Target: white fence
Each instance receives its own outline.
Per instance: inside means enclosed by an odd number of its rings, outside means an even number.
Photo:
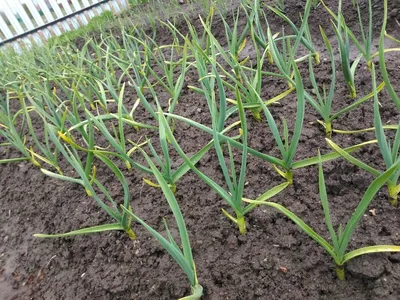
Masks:
[[[47,40],[52,36],[59,35],[67,31],[79,28],[81,26],[87,24],[90,19],[106,10],[113,11],[117,13],[128,7],[128,0],[0,0],[0,46],[7,45],[13,46],[15,50],[19,52],[23,48],[30,47],[34,44],[41,44]]]

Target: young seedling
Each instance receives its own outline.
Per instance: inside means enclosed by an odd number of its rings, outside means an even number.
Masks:
[[[180,247],[173,237],[167,225],[167,222],[165,218],[163,220],[168,239],[165,238],[130,210],[123,206],[121,206],[125,213],[145,227],[150,233],[174,259],[185,273],[190,283],[192,295],[179,299],[182,300],[197,300],[201,298],[203,292],[203,288],[198,281],[195,264],[192,253],[189,237],[182,213],[178,203],[174,196],[174,194],[171,190],[169,185],[165,180],[163,176],[146,153],[139,148],[143,154],[167,200],[176,222],[178,229],[182,245]]]
[[[200,37],[198,31],[192,23],[192,22],[186,15],[185,17],[186,23],[189,30],[190,36],[192,43],[199,45],[209,56],[209,50],[211,43],[211,38],[210,34],[211,33],[204,29]],[[205,26],[203,24],[203,28],[211,28],[215,11],[215,7],[213,6],[212,5],[208,11],[209,12],[207,16],[203,22]],[[181,37],[184,38],[186,37],[181,33],[180,32]],[[178,30],[175,31],[179,32]]]
[[[264,30],[261,21],[262,19],[268,27],[268,20],[264,11],[260,7],[260,0],[253,1],[249,1],[248,5],[243,5],[247,17],[247,21],[251,28],[251,34],[252,38],[255,42],[254,45],[259,45],[263,50],[267,50],[268,59],[271,64],[274,62],[270,52],[270,46],[267,35]],[[309,50],[315,61],[319,65],[319,54],[313,46],[310,35],[307,21],[311,7],[311,2],[307,1],[305,8],[304,16],[302,20],[302,25],[299,30],[296,25],[278,8],[266,6],[272,11],[290,25],[295,35],[287,35],[279,39],[295,39],[299,38],[300,43],[308,50]],[[276,39],[279,34],[275,34],[272,38]],[[298,50],[295,48],[294,52]],[[299,60],[305,59],[303,57]]]
[[[223,135],[222,130],[225,120],[224,106],[220,104],[219,112],[217,109],[215,99],[210,102],[210,111],[212,115],[212,119],[213,125],[210,133],[213,135],[214,145],[217,155],[220,167],[221,167],[228,190],[227,191],[198,169],[180,147],[167,123],[166,117],[160,113],[160,120],[159,125],[163,127],[173,146],[184,161],[189,165],[193,172],[197,175],[219,195],[233,210],[236,216],[233,216],[223,209],[222,212],[226,216],[238,226],[240,234],[244,235],[246,231],[245,215],[257,206],[252,204],[243,206],[243,191],[245,182],[245,178],[247,158],[247,126],[243,107],[238,90],[236,88],[236,100],[238,104],[239,114],[241,126],[241,139],[243,143],[241,148],[242,152],[241,162],[239,176],[237,176],[233,156],[232,147],[233,143],[239,143],[233,138],[225,140],[228,150],[228,165],[225,161],[225,157],[223,153],[221,144]],[[287,181],[267,191],[260,196],[259,199],[268,199],[279,193],[288,186]],[[219,90],[220,100],[224,103],[225,95],[222,82],[217,73],[214,74]],[[224,122],[220,122],[222,117]]]
[[[256,121],[260,121],[261,117],[260,113],[262,109],[259,103],[258,97],[254,96],[254,91],[260,93],[262,86],[262,75],[271,75],[276,77],[285,78],[284,76],[276,73],[263,71],[262,68],[265,57],[269,52],[267,48],[261,56],[257,50],[257,70],[245,66],[248,58],[239,59],[239,55],[246,45],[246,40],[244,35],[247,31],[248,23],[239,38],[237,31],[238,19],[235,19],[235,25],[233,30],[229,29],[227,24],[224,24],[230,50],[227,52],[220,44],[212,33],[208,23],[203,22],[203,28],[208,34],[208,41],[209,47],[204,50],[200,46],[194,42],[190,43],[195,60],[194,64],[199,74],[201,89],[194,86],[189,86],[189,88],[207,97],[213,93],[213,78],[207,86],[203,78],[209,77],[208,66],[210,65],[214,68],[218,67],[222,73],[221,78],[223,85],[229,89],[234,94],[237,86],[243,98],[243,105],[245,109],[250,109]],[[293,90],[292,88],[265,102],[267,105],[278,101],[283,98]],[[234,104],[236,106],[227,110],[226,117],[228,117],[237,111],[237,104],[235,100],[227,98],[227,101]],[[217,56],[221,56],[231,69],[230,71],[220,61]]]
[[[146,140],[152,155],[155,159],[156,163],[155,164],[161,169],[161,173],[164,179],[168,184],[174,194],[177,188],[177,183],[180,178],[188,172],[192,168],[186,163],[184,163],[177,168],[176,170],[172,170],[171,166],[172,164],[170,158],[168,147],[168,138],[164,130],[164,126],[159,126],[159,137],[162,153],[162,157],[158,154],[152,145],[150,140]],[[191,163],[194,165],[211,149],[214,145],[214,140],[212,140],[208,143],[190,158]],[[232,124],[223,130],[222,133],[227,133],[241,123],[239,121]],[[153,187],[160,188],[160,185],[157,184],[149,180],[150,179],[143,178],[144,182]],[[240,138],[239,135],[236,139]]]
[[[237,83],[237,85],[240,89],[243,95],[244,101],[243,107],[246,109],[250,109],[252,113],[254,119],[259,122],[263,119],[261,117],[262,107],[260,103],[259,95],[261,95],[263,85],[262,84],[262,75],[270,75],[275,76],[278,74],[265,74],[268,72],[263,72],[263,64],[267,54],[269,53],[269,49],[265,49],[261,56],[257,48],[256,50],[257,60],[257,64],[255,70],[251,68],[247,68],[243,66],[239,66],[240,77],[244,79],[243,84]],[[269,100],[263,101],[266,106],[270,105],[284,98],[296,88],[292,87],[287,90],[281,93]],[[232,100],[227,100],[231,103],[237,105],[236,101]],[[232,89],[228,83],[224,81],[224,85],[229,87]]]
[[[61,114],[56,112],[56,108],[52,101],[52,92],[45,87],[45,91],[43,96],[31,90],[27,91],[24,85],[23,89],[24,93],[32,106],[27,106],[25,97],[20,92],[19,96],[21,111],[24,115],[26,121],[28,132],[33,144],[28,149],[31,155],[35,157],[36,161],[46,163],[56,169],[59,174],[62,174],[58,159],[59,153],[57,149],[55,149],[49,138],[46,125],[47,122],[56,123],[56,126],[61,130],[63,130],[66,117],[65,113]],[[43,135],[42,139],[37,137],[37,133],[33,125],[31,115],[37,120],[43,121]]]
[[[253,204],[264,205],[275,208],[291,220],[303,231],[319,244],[334,260],[336,274],[339,280],[345,280],[345,274],[344,266],[346,262],[358,256],[371,253],[388,252],[400,252],[400,246],[392,245],[379,245],[363,247],[346,253],[349,244],[352,236],[357,226],[369,205],[379,190],[393,173],[399,165],[399,161],[394,165],[375,179],[368,188],[348,222],[343,228],[341,224],[336,232],[334,228],[331,219],[323,171],[321,157],[319,153],[320,160],[319,165],[319,188],[321,201],[325,217],[325,222],[331,238],[332,242],[331,244],[304,222],[304,221],[282,205],[272,202],[261,201],[245,199],[244,201]]]
[[[314,47],[312,43],[311,36],[310,31],[309,33],[308,19],[312,5],[315,0],[306,0],[305,8],[301,22],[302,21],[300,29],[281,11],[271,6],[267,6],[268,8],[290,25],[290,26],[295,34],[295,38],[296,42],[293,48],[292,56],[294,57],[297,50],[298,43],[304,44],[303,45],[306,49],[310,51],[310,55],[313,57],[316,64],[320,64],[320,56],[318,51]]]
[[[56,147],[68,162],[78,175],[80,179],[51,172],[45,169],[41,169],[43,173],[51,177],[82,185],[85,189],[87,194],[95,200],[103,210],[116,220],[116,223],[101,225],[80,229],[65,233],[55,234],[34,234],[35,237],[44,238],[52,238],[65,237],[114,230],[123,230],[131,239],[135,239],[136,235],[131,228],[132,217],[126,212],[131,210],[130,202],[131,198],[129,188],[126,180],[123,174],[117,166],[106,156],[96,152],[96,157],[102,161],[113,173],[122,186],[124,193],[123,202],[123,206],[126,210],[120,211],[118,205],[104,186],[96,177],[96,168],[93,163],[94,155],[94,128],[90,122],[88,127],[90,140],[89,150],[92,150],[92,155],[88,155],[85,166],[81,160],[77,151],[73,148],[71,149],[60,142],[56,134],[56,128],[51,125],[47,125],[50,137]],[[94,186],[98,188],[106,198],[107,202],[103,201],[101,197],[95,192]]]
[[[326,91],[325,85],[323,85],[322,94],[320,93],[318,84],[317,84],[311,60],[310,57],[309,68],[309,75],[316,97],[318,101],[315,100],[309,93],[305,92],[305,96],[309,103],[318,111],[324,122],[318,121],[320,123],[325,127],[326,137],[331,138],[333,131],[343,133],[352,133],[359,132],[359,130],[355,131],[338,131],[333,129],[332,124],[333,121],[342,115],[356,108],[374,96],[374,91],[361,98],[344,108],[333,114],[332,113],[332,104],[335,93],[336,75],[335,60],[331,44],[321,26],[320,29],[321,33],[326,47],[330,55],[331,67],[332,72],[329,92]],[[386,84],[382,83],[377,87],[376,92],[380,92]]]
[[[240,35],[238,34],[239,14],[239,10],[238,10],[234,19],[233,31],[230,27],[229,24],[224,21],[224,25],[226,37],[228,45],[228,49],[224,48],[213,34],[211,28],[213,27],[207,21],[204,21],[200,16],[200,20],[207,35],[207,44],[208,48],[202,49],[201,45],[192,40],[191,44],[195,46],[197,52],[200,52],[203,56],[207,57],[211,56],[213,59],[213,64],[216,65],[215,55],[215,51],[218,51],[218,55],[228,64],[230,69],[227,74],[234,73],[233,81],[243,83],[243,78],[240,78],[239,67],[247,62],[247,58],[240,60],[239,55],[246,45],[246,34],[248,30],[248,23],[245,27]],[[195,61],[196,66],[199,64]]]
[[[342,13],[342,0],[339,0],[338,13],[337,22],[337,26],[331,21],[338,41],[340,58],[341,60],[341,65],[344,78],[349,88],[350,92],[350,98],[356,98],[355,76],[355,72],[358,65],[363,55],[363,54],[358,55],[352,63],[350,61],[350,55],[349,32],[344,28],[347,28]]]
[[[358,20],[359,26],[361,33],[361,42],[346,24],[342,15],[341,6],[338,10],[338,14],[335,14],[322,0],[320,1],[327,11],[338,24],[336,27],[339,30],[343,29],[344,31],[353,42],[356,47],[361,54],[367,62],[368,69],[371,70],[371,66],[372,62],[374,56],[371,51],[372,41],[372,31],[373,21],[372,0],[368,0],[368,25],[367,29],[363,24],[360,7],[358,1],[354,1],[353,4],[357,9]]]
[[[5,99],[0,95],[0,135],[4,140],[5,142],[0,144],[2,146],[10,146],[17,150],[22,156],[13,158],[5,159],[0,159],[0,164],[24,161],[27,160],[33,163],[35,166],[40,167],[40,163],[36,160],[35,156],[31,155],[26,146],[26,139],[23,131],[25,122],[23,114],[15,114],[11,111],[10,104],[10,92],[7,91]]]
[[[234,22],[233,27],[233,31],[231,28],[232,26],[226,22],[225,18],[221,15],[224,25],[226,38],[228,45],[229,54],[231,61],[227,60],[227,61],[233,69],[235,75],[237,80],[241,82],[244,80],[240,75],[239,70],[240,66],[245,64],[249,57],[245,58],[241,60],[239,56],[240,54],[246,46],[247,41],[246,36],[248,32],[249,28],[248,22],[242,30],[241,34],[239,34],[239,28],[240,6],[235,14],[233,14]],[[217,41],[213,35],[212,40],[215,45]],[[210,26],[205,30],[211,33]],[[203,23],[203,26],[207,25]]]
[[[291,56],[292,63],[287,63],[284,58],[278,51],[274,42],[272,42],[269,28],[268,30],[269,37],[272,55],[276,64],[283,74],[285,74],[287,80],[292,83],[292,81],[288,72],[290,68],[294,67],[294,74],[295,80],[293,84],[296,90],[297,96],[297,105],[296,120],[291,140],[289,142],[289,131],[287,125],[286,120],[283,120],[283,138],[282,138],[273,116],[263,101],[259,101],[263,110],[268,124],[281,154],[284,168],[283,172],[275,164],[274,167],[278,174],[285,178],[290,185],[293,181],[293,175],[292,171],[293,167],[293,161],[299,142],[303,125],[305,108],[305,102],[304,89],[300,74],[296,64]]]
[[[87,124],[90,120],[95,123],[96,128],[100,129],[100,131],[114,143],[118,146],[120,153],[124,153],[126,156],[127,151],[126,146],[125,131],[124,126],[127,124],[135,128],[135,129],[142,128],[149,128],[154,129],[156,127],[136,122],[135,122],[124,105],[123,100],[125,89],[125,82],[121,88],[121,89],[117,95],[115,89],[112,93],[114,100],[113,100],[117,105],[117,112],[113,114],[111,113],[107,113],[104,115],[94,115],[82,105],[85,110],[84,111],[87,117],[85,121],[75,124],[68,130],[70,131],[81,127]],[[119,122],[116,128],[112,123],[113,133],[114,137],[112,137],[103,121],[116,119]],[[132,161],[129,159],[124,159],[127,169],[130,169],[132,166]],[[133,162],[134,166],[138,167],[137,163]]]
[[[379,148],[385,163],[387,170],[399,164],[400,158],[399,154],[400,146],[400,122],[397,128],[394,139],[393,144],[388,141],[384,132],[379,110],[379,104],[377,94],[376,92],[374,95],[374,116],[375,134],[378,142]],[[390,205],[398,206],[398,195],[400,192],[400,185],[398,182],[400,175],[400,169],[398,166],[388,178],[387,182]],[[380,176],[382,172],[366,164],[347,153],[332,141],[327,139],[328,144],[331,147],[347,160],[353,164],[361,168],[375,176]],[[375,68],[372,64],[372,78],[373,88],[376,88],[375,72]]]
[[[158,75],[154,66],[155,65],[147,65],[148,71],[156,80],[156,84],[160,84],[170,95],[168,102],[168,112],[173,113],[181,95],[185,79],[185,75],[188,69],[188,53],[187,55],[189,40],[185,38],[183,49],[179,49],[183,46],[177,44],[161,47],[156,46],[156,41],[151,41],[154,45],[154,49],[152,52],[149,47],[145,50],[150,52],[151,60],[152,62],[153,60],[165,76]],[[163,50],[168,47],[170,50],[170,58],[169,61],[163,53]],[[182,53],[182,55],[176,63],[175,60],[178,53]],[[181,73],[175,81],[174,79],[174,74],[177,72]]]
[[[250,24],[251,36],[254,42],[254,46],[259,45],[263,50],[267,50],[269,62],[273,64],[272,58],[270,55],[267,36],[266,35],[261,20],[264,20],[264,24],[268,24],[268,22],[264,10],[260,9],[260,4],[259,0],[249,1],[246,5],[242,4],[243,9],[246,14],[247,19],[247,23]],[[262,14],[262,19],[261,17]]]

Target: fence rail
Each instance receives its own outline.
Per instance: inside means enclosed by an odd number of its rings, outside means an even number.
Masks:
[[[28,48],[35,44],[40,45],[51,37],[60,35],[65,32],[76,29],[87,24],[92,17],[99,15],[105,11],[112,11],[117,13],[128,7],[128,0],[6,0],[0,1],[0,46],[9,45],[13,47],[16,51],[20,51],[24,48]]]

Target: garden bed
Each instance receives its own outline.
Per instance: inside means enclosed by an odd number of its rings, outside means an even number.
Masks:
[[[132,241],[123,232],[115,231],[51,240],[34,238],[32,234],[40,232],[50,233],[65,232],[84,227],[108,223],[112,221],[84,191],[81,186],[48,177],[30,162],[25,161],[0,166],[0,299],[177,299],[190,293],[186,277],[177,264],[150,234],[139,224],[132,223],[138,239]],[[345,281],[338,280],[333,269],[333,261],[321,247],[281,213],[265,206],[256,208],[247,217],[247,234],[242,236],[236,226],[221,213],[221,208],[227,209],[226,203],[191,171],[178,181],[176,196],[185,220],[191,242],[199,282],[204,288],[204,299],[399,299],[400,254],[371,254],[355,258],[347,264]],[[346,223],[373,179],[371,175],[339,157],[323,164],[333,226]],[[318,165],[294,170],[294,183],[271,200],[287,207],[325,238],[329,238],[318,190]],[[350,243],[349,249],[378,244],[400,245],[400,224],[399,209],[388,205],[386,188],[381,188],[360,222]],[[131,191],[131,204],[134,212],[160,233],[165,234],[162,218],[167,217],[173,235],[178,236],[169,207],[161,191],[145,184],[142,179],[150,176],[133,169],[125,174]],[[316,121],[320,115],[306,102],[304,125],[295,160],[315,156],[319,148],[323,154],[333,151],[326,145],[324,129]],[[210,126],[210,115],[205,98],[187,87],[199,85],[196,69],[190,69],[186,75],[184,87],[175,113]],[[275,173],[271,164],[249,155],[244,196],[254,200],[258,195],[282,182],[282,178]],[[271,155],[278,155],[273,136],[265,121],[256,122],[248,112],[249,145],[255,149]],[[373,99],[335,120],[334,128],[352,130],[373,127]],[[186,154],[193,154],[210,141],[210,136],[182,122],[177,122],[174,135]],[[328,13],[320,6],[310,12],[309,25],[317,49],[322,50],[324,45],[317,25],[322,25],[333,44],[335,39]],[[292,93],[276,104],[269,107],[277,122],[283,117],[288,120],[288,127],[293,129],[296,113],[296,93]],[[211,150],[198,162],[199,169],[222,185],[223,178],[215,151]],[[375,143],[354,152],[354,156],[374,167],[384,169],[384,163],[378,147]],[[333,106],[334,111],[351,103],[347,86],[340,71],[340,63],[337,57],[337,81]],[[398,124],[400,112],[384,90],[379,95],[383,123]],[[359,98],[372,91],[370,72],[363,60],[356,71],[356,85]],[[343,148],[358,144],[375,138],[374,132],[348,135],[335,133],[331,139]],[[270,99],[288,88],[286,82],[266,77],[263,81],[261,99]],[[393,53],[386,56],[388,70],[395,90],[400,91],[400,54]],[[321,65],[314,67],[318,82],[330,84],[331,68],[328,52],[321,51]],[[110,190],[113,197],[122,197],[120,186],[115,184],[113,174],[99,169],[98,177]],[[285,1],[287,16],[296,21],[304,7],[297,1]],[[389,10],[390,14],[388,32],[398,33],[400,29],[394,18],[400,18],[398,4],[393,3]],[[149,130],[131,131],[129,137],[136,141],[145,136],[153,138],[156,149],[158,136]],[[163,27],[157,27],[157,44],[168,44],[172,41],[169,31]],[[218,39],[224,40],[224,27],[220,19],[215,16],[212,29]],[[305,90],[313,90],[308,78],[308,63],[299,63]],[[139,107],[135,113],[136,121],[148,124],[153,122],[143,107]],[[347,20],[357,19],[351,1],[345,1],[343,9]],[[135,89],[126,85],[124,97],[125,103],[134,103],[137,97]],[[160,86],[155,86],[161,104],[167,106],[168,95]],[[374,19],[381,20],[383,8],[380,1],[374,1]],[[272,31],[278,31],[284,23],[277,17],[271,16]],[[170,151],[171,161],[177,165],[183,161],[175,151]],[[255,52],[247,46],[241,54],[255,60]],[[374,26],[376,38],[372,44],[377,45],[381,22],[377,21]],[[2,149],[1,158],[15,157],[12,150]],[[336,10],[335,1],[326,1],[332,10]],[[199,19],[193,15],[193,23],[200,29]],[[226,20],[231,23],[233,15],[227,14]],[[140,153],[135,153],[133,158],[141,160]],[[356,21],[347,25],[357,28]],[[183,21],[180,30],[185,31]]]

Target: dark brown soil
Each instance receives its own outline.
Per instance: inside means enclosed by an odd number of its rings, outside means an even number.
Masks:
[[[32,165],[24,162],[0,166],[0,299],[175,299],[189,294],[189,284],[179,267],[153,238],[141,226],[134,224],[138,239],[132,242],[124,233],[113,232],[61,239],[45,240],[32,237],[33,233],[44,232],[48,233],[65,232],[86,226],[110,223],[110,219],[79,186],[47,177]],[[400,299],[400,254],[380,254],[363,256],[348,262],[345,281],[338,281],[333,270],[333,261],[317,244],[280,213],[265,207],[257,208],[247,216],[248,233],[241,237],[236,227],[221,214],[221,209],[228,207],[210,188],[192,173],[188,173],[179,182],[176,196],[184,215],[191,241],[200,284],[204,287],[204,299]],[[346,223],[373,177],[340,158],[323,165],[334,226]],[[294,185],[272,199],[293,211],[316,231],[328,239],[329,234],[325,224],[319,197],[317,166],[294,171]],[[369,209],[376,209],[376,215],[367,212],[363,217],[350,243],[350,250],[363,246],[379,244],[400,244],[400,223],[399,210],[389,205],[384,187],[377,195]],[[141,172],[134,170],[126,176],[131,189],[133,211],[160,232],[165,233],[161,217],[167,217],[173,234],[177,234],[168,205],[160,191],[143,184]],[[246,198],[252,198],[283,181],[268,163],[249,157],[245,194]],[[324,154],[328,152],[322,128],[317,124],[318,114],[307,104],[303,132],[296,160],[316,155],[319,147]],[[206,124],[210,123],[206,101],[201,97],[186,88],[177,107],[176,113]],[[265,122],[256,123],[248,113],[250,146],[272,155],[278,155],[272,136]],[[359,129],[373,126],[373,107],[370,101],[339,119],[333,126],[342,129]],[[186,152],[192,154],[208,142],[211,137],[182,123],[177,123],[175,136]],[[292,129],[296,107],[295,95],[291,95],[270,109],[276,118],[285,117]],[[200,169],[220,184],[223,180],[215,153],[211,150],[199,163]],[[316,45],[321,45],[317,26],[321,23],[334,41],[327,16],[321,6],[309,18]],[[399,122],[399,113],[385,91],[380,96],[382,118],[394,125]],[[378,147],[374,144],[354,154],[368,164],[382,169],[383,163]],[[365,96],[371,89],[371,77],[362,62],[356,74],[357,93]],[[332,140],[344,147],[360,143],[375,138],[372,133],[355,135],[335,135]],[[335,111],[349,103],[347,86],[343,82],[342,75],[339,71],[334,106]],[[399,55],[388,56],[388,67],[396,91],[400,90]],[[265,78],[262,97],[267,100],[286,88],[285,84]],[[330,68],[327,53],[322,53],[322,64],[315,68],[319,82],[330,82]],[[113,176],[106,173],[100,174],[102,182],[108,182],[114,197],[123,197],[119,187],[113,185]],[[285,1],[290,18],[296,18],[303,8],[298,1]],[[400,18],[397,1],[391,5],[390,32],[400,32],[393,18]],[[187,85],[197,85],[196,70],[188,72]],[[346,18],[356,17],[349,1],[345,1]],[[374,1],[376,18],[380,19],[382,12],[381,1]],[[311,89],[307,76],[307,64],[301,68],[306,88]],[[134,91],[128,88],[125,100],[130,101],[137,99]],[[167,39],[168,33],[161,27],[158,33],[162,44]],[[216,17],[213,31],[222,32],[222,24]],[[180,158],[172,152],[172,162],[182,162]],[[139,111],[137,118],[145,122],[147,117]],[[3,150],[1,157],[8,158],[12,153]],[[163,102],[166,94],[160,90],[159,97]],[[281,24],[275,17],[274,27],[279,28]],[[144,132],[138,132],[133,138],[137,140]]]

